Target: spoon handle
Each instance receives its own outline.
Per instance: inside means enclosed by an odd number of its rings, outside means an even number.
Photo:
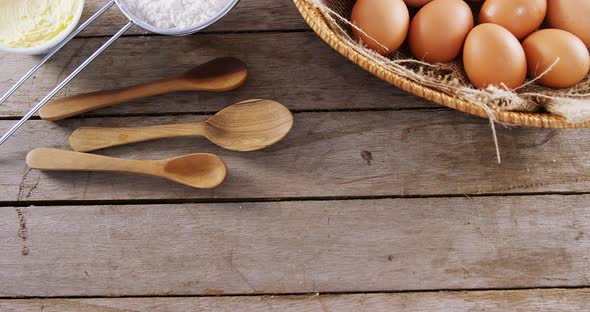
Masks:
[[[54,121],[59,120],[97,109],[103,108],[124,102],[146,97],[172,92],[186,90],[187,88],[181,79],[174,77],[137,85],[119,89],[101,91],[66,97],[52,101],[46,104],[39,112],[40,117],[45,120]]]
[[[166,138],[193,136],[200,136],[204,135],[206,126],[205,122],[197,122],[195,123],[188,123],[152,126],[140,127],[124,127],[114,128],[92,127],[82,127],[73,132],[69,138],[70,146],[76,151],[87,152],[105,148],[134,143]]]
[[[28,153],[26,160],[28,166],[35,169],[54,171],[109,171],[135,173],[154,175],[158,175],[158,168],[155,162],[122,159],[90,154],[47,148],[38,148]]]

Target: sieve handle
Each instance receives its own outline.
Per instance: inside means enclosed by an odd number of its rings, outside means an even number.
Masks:
[[[32,68],[22,77],[18,80],[16,84],[11,87],[0,99],[0,105],[4,102],[29,78],[56,53],[72,39],[95,20],[116,3],[112,0],[88,19],[82,24],[78,27],[61,42],[55,47],[49,51],[47,55],[44,56],[39,63]]]
[[[97,57],[130,28],[135,24],[133,22],[129,22],[115,34],[97,50],[69,75],[47,95],[38,103],[25,115],[9,130],[0,138],[0,145],[2,144],[13,134],[31,117],[58,92],[92,62]]]

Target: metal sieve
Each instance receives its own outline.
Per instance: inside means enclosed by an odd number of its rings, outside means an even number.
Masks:
[[[37,65],[32,68],[12,87],[0,99],[0,105],[9,97],[30,77],[59,50],[84,29],[100,16],[108,10],[115,4],[119,7],[120,11],[126,16],[129,22],[125,25],[91,55],[40,101],[11,128],[0,138],[0,146],[15,132],[56,94],[114,42],[128,30],[135,25],[150,32],[165,35],[181,36],[193,34],[211,25],[223,17],[236,6],[239,0],[231,0],[224,9],[219,12],[211,19],[202,23],[186,28],[160,28],[149,24],[139,18],[130,11],[126,5],[125,0],[111,0],[102,8],[89,18],[77,28],[43,58]]]

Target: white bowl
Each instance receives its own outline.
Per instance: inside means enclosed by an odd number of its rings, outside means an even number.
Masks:
[[[71,22],[68,27],[52,39],[39,46],[28,48],[15,48],[4,46],[0,44],[0,51],[23,54],[34,55],[38,55],[47,53],[65,39],[76,27],[82,15],[84,7],[85,0],[77,0],[79,4]]]

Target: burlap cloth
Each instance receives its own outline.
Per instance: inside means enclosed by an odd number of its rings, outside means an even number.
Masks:
[[[466,100],[489,110],[532,112],[547,111],[565,117],[568,122],[573,123],[585,122],[590,120],[590,75],[574,87],[562,89],[554,89],[541,86],[533,81],[527,80],[524,85],[514,90],[498,87],[490,87],[484,90],[476,88],[469,82],[459,60],[450,63],[429,64],[414,59],[405,45],[395,52],[387,56],[383,56],[366,47],[360,42],[354,39],[351,30],[354,26],[349,21],[355,0],[305,0],[318,8],[323,14],[331,28],[345,41],[358,52],[371,59],[375,62],[397,74],[428,87]]]

